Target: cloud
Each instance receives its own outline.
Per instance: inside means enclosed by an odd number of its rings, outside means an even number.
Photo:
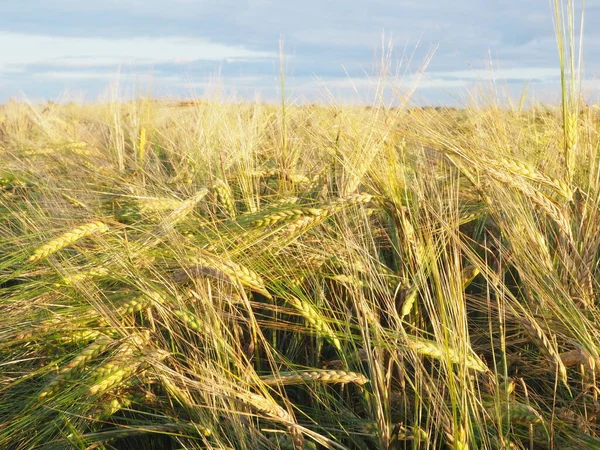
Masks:
[[[338,89],[342,92],[356,92],[348,83],[348,76],[365,90],[370,89],[368,75],[378,73],[382,44],[393,43],[391,62],[393,71],[404,75],[399,83],[412,83],[412,75],[419,70],[432,48],[437,50],[420,82],[420,89],[427,92],[466,89],[478,82],[493,79],[515,85],[530,80],[542,90],[554,85],[558,63],[551,2],[502,0],[447,2],[440,0],[374,0],[367,2],[356,0],[305,0],[298,2],[267,0],[107,0],[103,2],[83,2],[79,0],[21,0],[17,2],[5,2],[0,20],[0,47],[0,101],[15,90],[41,92],[40,82],[52,96],[58,88],[83,86],[93,92],[99,92],[108,80],[113,80],[119,65],[121,80],[150,79],[153,85],[171,85],[175,91],[186,84],[201,89],[218,75],[228,87],[239,83],[240,91],[274,92],[277,86],[279,37],[284,36],[286,57],[286,80],[298,90],[319,96],[318,78],[330,89]],[[600,27],[586,28],[584,61],[589,75],[600,73]],[[586,0],[586,24],[592,24],[600,20],[600,0]],[[485,68],[490,64],[497,68],[490,73]]]
[[[257,58],[272,58],[277,56],[271,53],[248,50],[244,48],[209,42],[200,39],[168,37],[103,38],[65,37],[11,33],[0,33],[0,47],[7,50],[0,52],[0,71],[9,70],[17,70],[21,67],[34,64],[48,64],[60,67],[90,67],[117,66],[123,64],[157,64],[164,63],[179,64],[192,62],[196,60],[209,60],[220,61],[226,59],[236,59],[241,60]]]

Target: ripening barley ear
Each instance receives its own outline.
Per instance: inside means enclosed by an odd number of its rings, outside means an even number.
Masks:
[[[239,400],[254,408],[265,415],[285,424],[287,428],[288,433],[292,439],[295,450],[301,450],[305,449],[305,440],[303,434],[298,428],[296,421],[286,410],[275,402],[261,395],[249,392],[239,393],[238,400]]]
[[[545,421],[536,409],[528,405],[514,401],[512,402],[503,402],[497,405],[488,407],[487,410],[491,417],[495,417],[498,410],[501,413],[505,422],[512,424],[521,424],[528,425],[541,424]]]
[[[215,195],[218,205],[220,205],[222,210],[228,218],[233,220],[237,217],[235,203],[231,187],[222,180],[218,180],[213,186],[212,189]]]
[[[533,340],[541,352],[552,360],[557,369],[558,374],[562,383],[568,387],[568,376],[566,368],[557,350],[557,347],[550,340],[545,332],[533,317],[522,316],[519,321],[532,340]]]
[[[193,258],[193,264],[200,266],[206,266],[215,269],[220,272],[219,277],[224,275],[230,279],[239,281],[241,285],[261,294],[268,298],[272,298],[261,276],[253,270],[232,261],[224,259],[206,252],[204,252]]]
[[[453,364],[463,364],[466,368],[481,372],[487,372],[488,368],[479,357],[473,353],[465,355],[464,357],[455,350],[433,341],[427,340],[421,338],[409,337],[408,340],[407,345],[409,349],[421,355],[442,361],[448,361]]]
[[[361,374],[353,372],[341,370],[313,370],[311,371],[301,371],[289,373],[280,373],[275,376],[264,377],[260,380],[267,385],[290,385],[310,383],[335,384],[344,384],[351,383],[361,386],[369,382],[368,378]]]
[[[74,358],[68,363],[61,368],[55,380],[46,385],[38,397],[40,399],[53,395],[66,383],[72,379],[74,375],[82,369],[95,358],[109,350],[111,346],[116,344],[115,340],[107,336],[103,336],[95,341],[84,349]]]
[[[328,323],[323,318],[319,312],[309,303],[298,298],[294,297],[289,297],[285,300],[296,309],[305,319],[315,330],[318,334],[325,338],[340,352],[342,351],[341,343],[340,341]]]
[[[35,250],[33,254],[29,257],[28,262],[35,263],[73,244],[79,240],[96,233],[107,233],[110,229],[104,222],[97,221],[77,227],[55,239],[52,240]]]

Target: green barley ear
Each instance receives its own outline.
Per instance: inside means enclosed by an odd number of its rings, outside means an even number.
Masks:
[[[323,318],[321,314],[309,303],[298,298],[289,296],[286,301],[296,309],[315,330],[318,334],[327,339],[338,351],[342,351],[341,343],[340,341],[328,323]]]
[[[420,338],[410,337],[408,341],[408,348],[421,355],[442,361],[446,360],[453,364],[464,364],[465,367],[479,372],[486,372],[488,369],[481,359],[473,353],[468,354],[464,357],[455,350],[451,348],[441,345],[436,342]]]
[[[56,393],[67,382],[73,378],[74,374],[81,370],[84,366],[90,362],[95,358],[108,350],[116,341],[108,337],[104,336],[99,338],[80,352],[79,354],[68,363],[61,368],[56,379],[47,385],[45,387],[37,398],[41,399]]]
[[[504,420],[512,424],[519,424],[530,425],[543,423],[543,419],[539,412],[534,408],[526,404],[514,401],[513,402],[503,403],[493,406],[488,407],[487,409],[490,415],[494,416],[496,412],[497,407],[504,417]]]
[[[403,319],[407,317],[411,312],[414,306],[418,296],[418,290],[417,286],[412,286],[414,287],[409,288],[405,296],[401,309],[401,313],[400,318]]]
[[[579,44],[579,49],[576,48],[575,31],[574,0],[566,0],[566,12],[562,0],[554,0],[554,23],[557,40],[560,66],[563,128],[564,136],[564,157],[568,183],[572,181],[578,141],[578,127],[581,84],[581,74],[583,31],[583,23],[584,15],[582,11]]]

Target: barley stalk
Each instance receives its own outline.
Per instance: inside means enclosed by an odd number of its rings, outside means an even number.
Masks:
[[[147,134],[146,129],[147,128],[141,127],[139,132],[138,147],[137,145],[138,155],[138,166],[141,167],[144,165],[146,157]]]
[[[575,152],[578,142],[578,113],[575,111],[565,111],[564,118],[564,126],[565,152],[565,156],[569,177],[572,177]]]
[[[104,233],[109,231],[109,227],[105,223],[97,221],[77,227],[59,237],[52,240],[35,250],[28,260],[30,262],[37,262],[71,245],[81,239],[96,233]]]

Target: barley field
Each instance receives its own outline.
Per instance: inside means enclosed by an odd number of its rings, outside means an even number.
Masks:
[[[141,99],[124,103],[77,105],[9,103],[0,109],[0,449],[600,449],[600,386],[595,369],[600,365],[600,157],[600,117],[596,108],[582,106],[566,118],[559,107],[466,109],[306,106],[207,102],[169,103]]]

